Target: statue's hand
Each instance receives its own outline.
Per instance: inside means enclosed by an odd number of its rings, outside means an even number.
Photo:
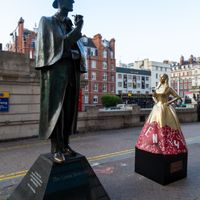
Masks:
[[[73,30],[66,35],[65,39],[69,39],[67,40],[72,44],[76,43],[82,36],[81,30],[80,27],[75,27]]]

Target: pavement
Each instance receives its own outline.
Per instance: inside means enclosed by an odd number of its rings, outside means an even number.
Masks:
[[[200,200],[200,189],[199,185],[200,181],[200,153],[200,123],[181,124],[181,126],[188,146],[188,173],[187,178],[180,180],[165,186],[163,186],[140,175],[134,172],[134,158],[135,160],[134,146],[142,127],[129,128],[127,129],[94,132],[72,136],[70,143],[73,149],[87,157],[90,163],[105,189],[112,200],[161,200]],[[40,154],[49,152],[50,146],[48,141],[40,141],[36,138],[30,139],[0,143],[0,200],[6,200]]]

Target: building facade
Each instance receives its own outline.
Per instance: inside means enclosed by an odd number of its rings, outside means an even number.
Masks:
[[[99,33],[92,38],[89,38],[85,36],[82,39],[85,48],[86,56],[87,59],[86,62],[88,73],[85,74],[84,77],[85,80],[88,80],[88,82],[85,86],[84,91],[84,104],[87,105],[101,105],[101,97],[106,94],[115,94],[115,76],[116,72],[115,47],[115,40],[113,39],[109,40],[102,39],[102,37]]]
[[[7,50],[13,52],[25,54],[29,56],[29,58],[33,59],[35,55],[35,44],[37,33],[36,34],[36,28],[34,28],[35,30],[32,31],[25,28],[24,27],[24,19],[22,18],[20,18],[18,22],[18,24],[15,30],[10,34],[12,37],[12,42],[7,44]]]
[[[180,60],[181,61],[172,67],[171,76],[171,85],[177,92],[182,98],[188,95],[189,94],[193,96],[195,97],[193,98],[199,99],[200,91],[200,63],[198,58],[193,57],[193,55],[192,54],[188,60],[184,60],[184,58],[185,57],[181,56]]]
[[[147,70],[141,70],[137,69],[120,67],[116,67],[116,93],[117,95],[126,94],[150,94],[151,92],[151,71]]]
[[[139,69],[143,69],[151,71],[151,90],[154,90],[158,84],[159,83],[160,75],[165,73],[168,74],[169,78],[170,78],[171,69],[171,65],[167,62],[169,61],[159,62],[153,61],[149,61],[149,59],[143,59],[145,60],[137,61],[134,64],[134,68]]]

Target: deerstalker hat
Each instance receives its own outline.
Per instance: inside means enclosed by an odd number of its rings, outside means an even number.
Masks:
[[[55,8],[58,8],[58,4],[57,0],[54,0],[53,4],[51,5]]]

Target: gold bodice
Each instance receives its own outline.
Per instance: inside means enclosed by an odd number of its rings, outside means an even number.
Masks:
[[[158,104],[163,104],[168,102],[168,99],[171,94],[174,98],[180,97],[179,96],[171,87],[167,86],[161,86],[157,89],[156,89],[155,93],[153,95],[154,98],[156,98]]]

